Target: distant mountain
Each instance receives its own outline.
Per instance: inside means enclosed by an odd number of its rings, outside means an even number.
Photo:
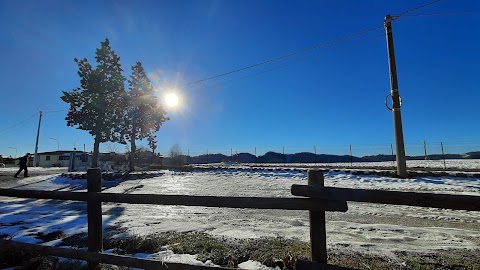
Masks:
[[[480,159],[480,151],[475,151],[477,152],[471,152],[465,153],[464,158],[473,159]]]
[[[286,162],[286,158],[283,154],[274,152],[268,152],[263,155],[258,157],[258,163],[282,163]]]
[[[226,156],[222,154],[209,154],[207,155],[206,154],[202,155],[193,157],[187,157],[187,162],[191,164],[192,163],[200,164],[211,163],[219,163],[227,160],[227,156]]]
[[[362,161],[369,162],[387,161],[392,161],[396,160],[396,157],[391,155],[388,155],[381,154],[377,155],[365,156],[361,158]]]
[[[249,153],[240,153],[230,156],[222,154],[215,154],[201,155],[192,157],[188,156],[183,156],[184,160],[189,164],[201,164],[227,162],[252,163],[323,163],[356,162],[370,162],[393,161],[397,158],[391,155],[384,155],[384,154],[359,157],[346,155],[312,154],[314,153],[305,152],[290,154],[284,154],[271,151],[257,157]],[[431,160],[452,159],[480,159],[480,151],[464,153],[462,154],[444,154],[446,155],[437,154],[427,155],[427,159]],[[426,156],[406,156],[407,160],[424,160]]]
[[[237,162],[246,163],[254,163],[259,162],[256,160],[258,160],[256,156],[252,154],[248,153],[240,153],[238,154],[237,154],[232,157],[233,161]]]
[[[431,160],[440,160],[444,158],[447,159],[462,159],[469,158],[465,156],[467,155],[457,154],[445,154],[444,156],[440,154],[430,154],[432,155],[427,155],[427,158],[424,157],[426,156],[406,156],[407,160],[426,160],[424,159]]]

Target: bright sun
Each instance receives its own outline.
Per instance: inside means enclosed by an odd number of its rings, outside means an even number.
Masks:
[[[179,102],[179,96],[174,93],[169,93],[165,95],[165,102],[168,107],[174,107],[178,106]]]

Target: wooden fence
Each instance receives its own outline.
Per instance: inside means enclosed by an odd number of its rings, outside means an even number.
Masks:
[[[101,253],[103,249],[102,220],[101,202],[108,202],[138,204],[173,205],[236,208],[301,210],[309,210],[311,252],[312,262],[298,260],[295,268],[300,270],[317,269],[350,269],[327,264],[327,255],[325,219],[325,211],[347,211],[347,201],[403,205],[475,211],[480,211],[480,196],[440,194],[337,188],[324,187],[323,170],[308,170],[308,185],[292,185],[291,192],[295,195],[304,197],[288,198],[240,197],[197,196],[173,195],[133,194],[101,193],[101,169],[88,169],[87,174],[87,192],[69,192],[4,189],[0,189],[0,196],[27,198],[83,201],[87,201],[88,237],[88,251],[83,251],[65,248],[51,247],[35,244],[23,243],[11,240],[0,240],[0,246],[8,247],[50,255],[88,261],[90,269],[94,269],[100,263],[147,269],[186,269],[190,270],[205,269],[223,269],[217,267],[199,266],[176,263],[169,263],[126,256]]]

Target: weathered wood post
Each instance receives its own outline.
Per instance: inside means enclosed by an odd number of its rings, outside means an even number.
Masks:
[[[101,201],[94,199],[90,198],[87,202],[88,235],[88,251],[93,252],[100,252],[103,250],[102,219]],[[101,170],[98,168],[87,169],[87,189],[89,194],[100,193],[101,191]],[[98,263],[90,262],[88,264],[90,270],[96,269]]]
[[[325,211],[309,211],[310,227],[310,233],[311,251],[312,261],[323,263],[327,264],[326,230]],[[321,170],[310,169],[308,172],[308,185],[313,187],[322,189],[324,186],[324,178],[323,171]]]

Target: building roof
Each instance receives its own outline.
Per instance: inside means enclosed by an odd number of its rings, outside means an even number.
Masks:
[[[59,150],[57,151],[40,152],[37,154],[48,155],[60,155],[69,154],[74,152],[82,154],[83,153],[88,154],[90,153],[76,150]]]

